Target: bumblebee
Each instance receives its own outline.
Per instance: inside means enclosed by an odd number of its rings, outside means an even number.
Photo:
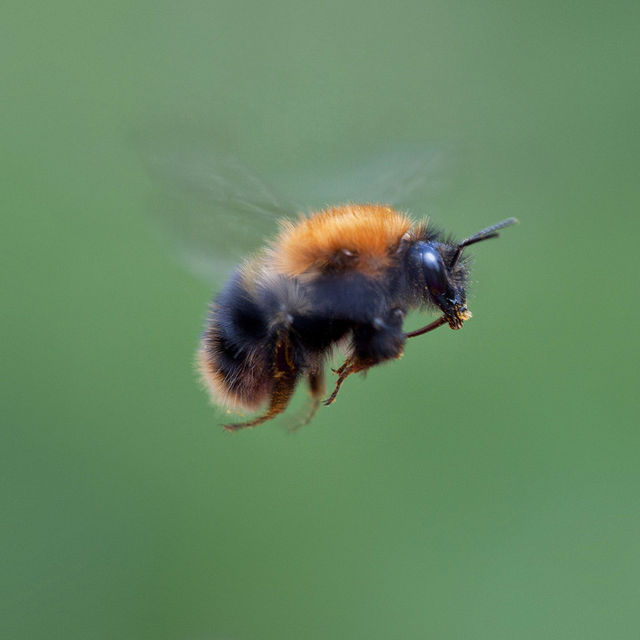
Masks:
[[[402,355],[406,340],[446,324],[457,331],[471,315],[466,305],[467,267],[461,251],[471,244],[498,236],[498,230],[516,221],[512,218],[493,225],[456,245],[443,240],[440,233],[385,205],[351,205],[337,206],[316,213],[296,223],[286,222],[272,244],[237,269],[213,304],[198,355],[200,372],[216,404],[253,412],[268,403],[267,411],[248,421],[224,425],[229,431],[258,425],[285,411],[300,378],[306,377],[313,402],[307,422],[320,404],[324,391],[323,369],[327,355],[338,343],[346,342],[347,358],[338,370],[335,388],[324,404],[332,404],[346,377]],[[440,319],[413,333],[404,333],[402,324],[409,310],[432,307],[442,312]]]
[[[321,404],[331,405],[347,377],[401,356],[407,340],[446,325],[457,331],[471,316],[465,300],[470,265],[463,252],[467,246],[498,236],[499,230],[517,221],[513,217],[493,225],[456,244],[427,222],[414,222],[400,207],[386,204],[353,204],[366,201],[361,195],[369,192],[377,202],[393,202],[384,192],[413,193],[428,179],[433,158],[430,153],[391,158],[387,157],[358,174],[360,188],[343,191],[326,188],[327,195],[348,204],[322,208],[305,216],[291,214],[302,207],[288,204],[237,163],[214,156],[195,154],[174,163],[172,156],[155,158],[154,166],[162,168],[162,182],[172,182],[172,189],[165,193],[162,201],[185,259],[194,270],[210,275],[238,254],[236,250],[278,218],[279,231],[271,242],[240,262],[213,301],[197,353],[198,372],[214,403],[229,410],[258,414],[249,420],[222,425],[230,431],[257,426],[281,414],[287,407],[301,378],[306,379],[312,400],[310,409],[300,424],[309,422]],[[337,346],[346,352],[345,362],[333,372],[338,376],[332,393],[325,398],[324,369],[328,358]],[[407,313],[416,309],[438,312],[441,316],[421,329],[407,333],[402,328]],[[389,171],[388,167],[400,167],[399,171]]]

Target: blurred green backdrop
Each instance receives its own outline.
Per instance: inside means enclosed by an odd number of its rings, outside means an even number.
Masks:
[[[390,638],[637,638],[640,633],[640,485],[638,420],[637,296],[632,258],[638,236],[639,60],[637,2],[354,2],[64,2],[13,3],[3,11],[0,42],[2,57],[2,476],[0,637],[7,638],[236,640]],[[513,214],[523,223],[476,252],[471,320],[460,333],[442,330],[410,344],[403,359],[347,383],[338,402],[292,438],[273,425],[229,436],[195,383],[191,360],[210,291],[176,266],[149,233],[143,214],[151,186],[126,138],[130,127],[171,118],[212,126],[258,171],[276,173],[398,143],[454,143],[462,151],[450,184],[428,207],[436,221],[460,236]]]

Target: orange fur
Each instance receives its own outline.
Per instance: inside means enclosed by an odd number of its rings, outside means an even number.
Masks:
[[[407,216],[387,206],[379,205],[360,205],[352,204],[327,209],[316,213],[296,223],[286,221],[272,246],[272,256],[277,272],[293,277],[322,270],[340,258],[340,254],[347,255],[355,268],[370,275],[377,275],[390,264],[392,254],[402,238],[411,228],[413,223]]]

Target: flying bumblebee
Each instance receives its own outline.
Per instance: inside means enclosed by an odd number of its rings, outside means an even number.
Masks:
[[[513,217],[490,226],[458,243],[446,238],[426,220],[417,222],[390,203],[387,192],[395,190],[405,197],[421,189],[430,175],[434,159],[432,153],[387,157],[359,172],[361,186],[326,190],[339,204],[304,215],[294,213],[301,210],[275,195],[237,163],[196,154],[176,162],[156,157],[156,164],[174,184],[163,201],[173,227],[183,241],[184,256],[194,269],[211,275],[227,263],[231,255],[275,220],[280,229],[262,248],[240,262],[213,300],[197,354],[197,367],[214,403],[229,410],[258,414],[248,420],[223,425],[228,431],[257,426],[285,411],[301,378],[306,379],[312,400],[310,410],[300,424],[309,422],[321,404],[332,404],[347,376],[401,356],[408,338],[422,335],[442,325],[458,330],[471,315],[465,300],[470,267],[463,251],[467,246],[498,236],[499,230],[516,222]],[[345,362],[333,372],[337,375],[333,391],[325,398],[324,372],[327,359],[337,346],[346,352]],[[421,329],[406,333],[402,326],[409,310],[436,311],[442,315]]]

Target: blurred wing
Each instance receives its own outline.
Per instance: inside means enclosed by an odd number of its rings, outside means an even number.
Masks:
[[[413,210],[417,213],[423,213],[426,202],[447,182],[446,163],[451,153],[439,148],[397,149],[358,159],[346,161],[325,171],[314,169],[313,173],[297,175],[288,191],[295,200],[303,205],[305,210],[312,210],[343,203],[376,203],[392,205],[402,210]]]
[[[325,170],[316,168],[311,172],[292,173],[280,179],[289,197],[280,196],[233,158],[201,149],[144,152],[146,163],[158,188],[153,210],[160,229],[177,250],[179,259],[193,272],[211,282],[218,281],[277,232],[277,219],[295,216],[298,211],[308,212],[347,202],[388,204],[422,214],[426,202],[444,181],[443,167],[446,154],[441,150],[430,148],[415,150],[395,150],[349,161],[344,161]]]
[[[210,282],[218,282],[246,257],[265,243],[277,230],[277,219],[295,215],[295,207],[277,195],[236,160],[204,150],[178,151],[145,153],[145,161],[157,186],[152,209],[160,231],[177,250],[178,257],[192,272]]]

